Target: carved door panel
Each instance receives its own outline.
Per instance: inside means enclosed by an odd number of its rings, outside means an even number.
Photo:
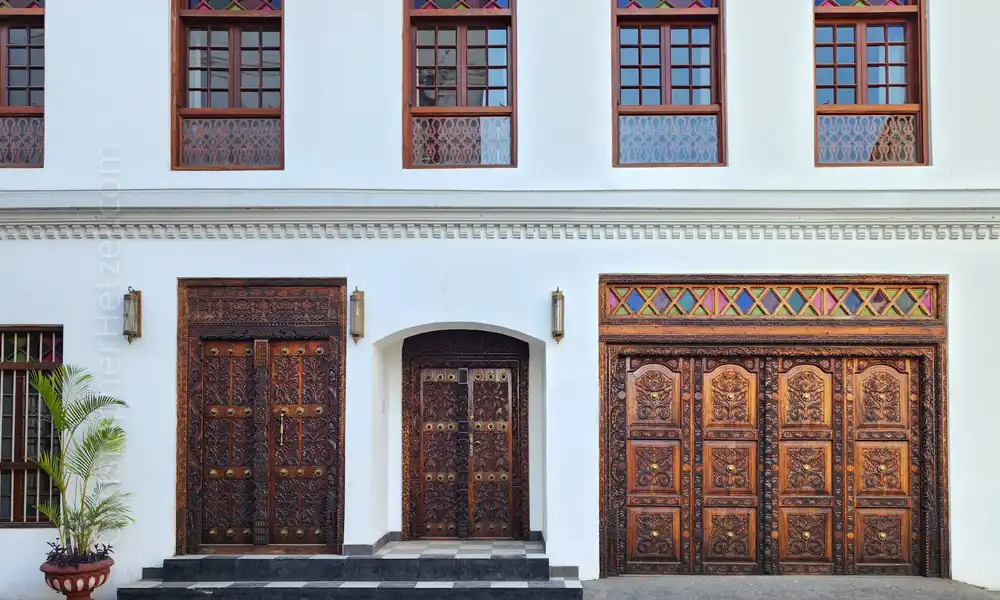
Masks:
[[[203,349],[200,387],[203,419],[202,463],[203,467],[204,491],[201,495],[201,543],[214,545],[253,544],[253,525],[255,509],[254,485],[251,478],[254,455],[253,384],[252,342],[207,342]]]
[[[682,401],[682,378],[690,379],[690,360],[670,359],[659,362],[632,360],[626,378],[625,411],[626,493],[625,540],[627,573],[690,573],[690,502],[683,499],[690,489],[690,443],[685,444],[684,463],[685,476],[682,483],[682,440],[689,440],[690,419],[686,398]]]
[[[469,384],[469,407],[472,425],[470,454],[472,479],[469,483],[470,538],[511,538],[513,527],[512,482],[512,370],[508,368],[473,368],[462,375],[471,380]]]
[[[764,361],[757,358],[727,360],[707,358],[694,361],[695,407],[695,475],[694,552],[695,572],[712,573],[762,573],[762,561],[757,546],[760,528],[758,449],[760,442],[758,408]]]
[[[846,554],[849,573],[919,574],[921,565],[920,522],[920,449],[919,408],[920,370],[918,361],[910,359],[852,359],[847,361],[847,446],[844,452],[847,469],[854,477],[847,477],[847,508],[848,546]]]
[[[451,538],[468,536],[468,461],[469,445],[468,400],[467,371],[462,370],[463,380],[459,382],[460,368],[426,368],[419,371],[419,469],[417,473],[420,479],[417,506],[418,522],[414,524],[421,538]]]
[[[419,530],[421,538],[511,538],[515,531],[513,498],[515,485],[512,468],[512,395],[515,376],[512,369],[485,367],[463,368],[425,368],[420,371],[420,460],[421,472],[418,505]]]
[[[330,531],[332,509],[331,498],[335,489],[336,443],[332,404],[335,374],[329,344],[325,341],[281,341],[269,343],[270,369],[269,412],[271,419],[269,451],[270,457],[270,499],[269,514],[270,544],[326,545],[336,532]]]
[[[791,359],[777,358],[773,369],[777,379],[765,416],[767,427],[766,451],[773,465],[773,456],[777,454],[777,472],[769,488],[769,538],[771,562],[767,565],[769,572],[830,574],[843,571],[843,468],[841,464],[843,393],[843,360],[830,358],[812,359]],[[832,465],[837,462],[836,476]]]

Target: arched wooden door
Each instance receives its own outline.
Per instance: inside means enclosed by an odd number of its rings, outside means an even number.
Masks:
[[[525,539],[529,538],[528,485],[528,344],[508,336],[482,331],[455,330],[426,333],[406,339],[403,348],[403,539]]]

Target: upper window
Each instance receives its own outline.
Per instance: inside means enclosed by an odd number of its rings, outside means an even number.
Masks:
[[[45,404],[29,382],[29,372],[38,370],[47,371],[56,368],[62,361],[63,342],[61,329],[42,329],[0,328],[0,526],[9,525],[21,526],[47,523],[47,518],[36,509],[38,504],[56,504],[59,500],[59,492],[46,474],[33,462],[42,451],[52,454],[58,452],[58,435],[54,430]]]
[[[722,0],[612,0],[614,4],[614,108],[614,163],[619,166],[654,166],[725,165],[724,67],[721,52],[723,16]]]
[[[283,169],[282,66],[282,0],[174,0],[179,16],[175,60],[178,65],[174,88],[176,112],[173,157],[173,168],[215,170]]]
[[[818,165],[909,165],[926,164],[927,128],[924,66],[922,62],[922,7],[919,0],[815,0],[815,63],[817,138],[816,160]]]
[[[44,127],[43,113],[44,99],[44,0],[0,0],[0,88],[0,167],[43,167]]]
[[[407,14],[404,46],[407,50],[406,87],[404,118],[404,166],[409,167],[453,167],[516,166],[515,58],[514,53],[515,19],[515,0],[404,0]]]

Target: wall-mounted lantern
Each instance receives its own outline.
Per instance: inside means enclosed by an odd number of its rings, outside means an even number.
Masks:
[[[551,304],[552,337],[559,343],[564,336],[565,304],[565,300],[563,292],[558,289],[552,293]]]
[[[364,292],[357,289],[350,294],[350,313],[351,317],[350,326],[350,334],[356,345],[360,338],[364,337]]]
[[[141,337],[142,315],[141,291],[135,290],[130,286],[123,299],[123,334],[130,345],[134,339]]]

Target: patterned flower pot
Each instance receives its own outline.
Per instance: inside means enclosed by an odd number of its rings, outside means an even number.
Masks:
[[[70,600],[91,600],[91,593],[107,581],[111,567],[115,562],[111,559],[96,563],[62,567],[47,563],[41,565],[40,570],[44,573],[46,584],[51,588],[63,594]]]

